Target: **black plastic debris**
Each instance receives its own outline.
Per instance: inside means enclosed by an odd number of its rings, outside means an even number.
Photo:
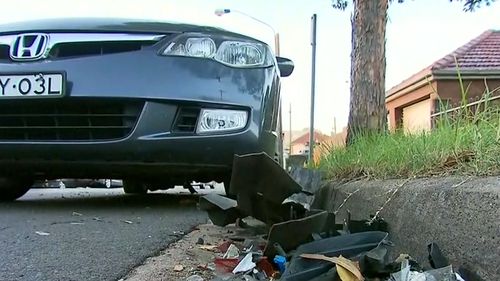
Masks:
[[[449,262],[448,260],[442,253],[440,249],[436,243],[429,243],[427,247],[429,255],[428,257],[431,267],[435,269],[442,268],[447,266],[451,264]]]
[[[234,223],[236,219],[240,217],[240,213],[237,208],[237,203],[235,200],[213,193],[211,193],[204,196],[200,197],[199,202],[200,208],[207,211],[209,217],[214,224],[220,226],[225,226],[229,224]]]
[[[236,195],[239,210],[246,216],[252,216],[269,224],[284,221],[289,217],[281,218],[277,215],[282,209],[282,204],[286,198],[290,197],[292,194],[302,192],[301,186],[296,182],[283,170],[281,166],[265,153],[257,153],[239,156],[235,155],[232,172],[230,187],[230,194]]]
[[[378,245],[377,247],[361,255],[359,259],[360,270],[365,277],[373,278],[378,277],[387,277],[398,268],[388,266],[388,256],[387,258],[388,251],[387,247],[383,245]]]
[[[350,234],[327,238],[321,240],[315,241],[299,246],[294,253],[287,269],[283,275],[281,280],[290,281],[307,281],[319,276],[329,271],[334,265],[329,262],[305,259],[300,257],[301,254],[320,254],[331,257],[342,256],[347,258],[351,258],[373,249],[379,246],[384,246],[389,233],[376,231],[365,232]]]
[[[347,209],[347,214],[345,219],[342,225],[337,225],[337,230],[341,231],[345,234],[350,233],[356,233],[368,231],[376,231],[389,232],[389,228],[387,222],[382,218],[378,217],[374,219],[370,215],[370,219],[364,220],[351,220],[351,212]]]
[[[328,212],[319,210],[311,211],[309,215],[303,218],[293,220],[289,220],[281,223],[277,223],[272,226],[269,232],[268,239],[268,243],[265,252],[265,256],[273,256],[277,254],[274,244],[278,243],[283,250],[287,252],[296,248],[301,244],[309,241],[312,234],[322,231],[327,220],[328,216]]]
[[[291,201],[303,204],[308,210],[314,201],[316,192],[322,187],[322,173],[318,170],[308,169],[300,167],[291,168],[290,173],[291,178],[295,180],[302,188],[302,192],[293,194],[284,201]]]

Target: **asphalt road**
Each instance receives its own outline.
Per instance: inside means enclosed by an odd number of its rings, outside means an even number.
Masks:
[[[126,275],[130,269],[142,263],[146,258],[157,254],[171,242],[179,238],[178,232],[186,232],[196,225],[208,221],[205,213],[196,209],[197,197],[186,194],[178,194],[155,193],[137,197],[124,195],[121,189],[82,189],[33,189],[18,201],[10,203],[0,203],[0,280],[10,281],[21,280],[25,281],[60,280],[117,280]]]

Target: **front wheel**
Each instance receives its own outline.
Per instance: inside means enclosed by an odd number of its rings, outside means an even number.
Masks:
[[[7,177],[0,177],[0,202],[4,202],[13,201],[21,197],[27,193],[34,181],[13,178]]]
[[[137,194],[135,195],[142,194],[146,194],[148,190],[145,184],[135,181],[128,180],[124,180],[123,183],[123,188],[125,193],[128,194]]]

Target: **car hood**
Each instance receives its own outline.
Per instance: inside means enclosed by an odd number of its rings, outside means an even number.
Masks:
[[[0,25],[0,35],[33,32],[114,32],[137,33],[167,34],[189,32],[200,32],[224,34],[227,35],[248,37],[219,28],[181,23],[167,22],[148,20],[133,19],[113,18],[61,18],[57,19],[49,19],[28,21],[12,23]]]

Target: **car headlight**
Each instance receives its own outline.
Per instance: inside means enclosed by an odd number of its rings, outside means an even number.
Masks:
[[[248,119],[248,115],[247,111],[237,110],[211,109],[202,109],[198,123],[197,130],[198,133],[212,133],[234,131],[240,130],[245,128]]]
[[[215,60],[229,66],[242,68],[249,67],[265,67],[273,64],[273,59],[268,46],[262,43],[251,41],[247,41],[233,38],[209,36],[200,34],[184,34],[177,37],[167,45],[167,47],[161,51],[161,55],[170,56],[180,56],[206,58]]]

